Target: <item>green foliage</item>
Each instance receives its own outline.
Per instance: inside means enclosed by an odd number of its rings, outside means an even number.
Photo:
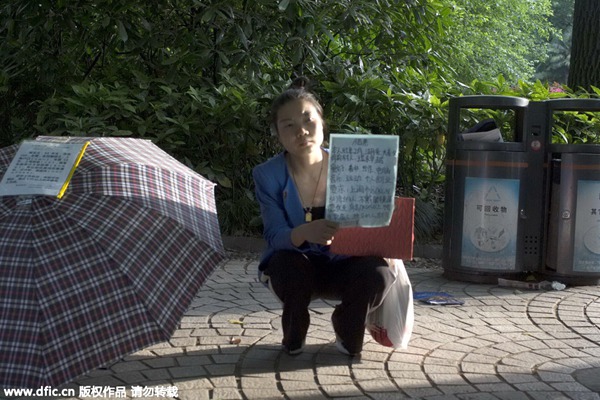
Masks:
[[[448,98],[462,94],[515,93],[531,98],[555,95],[543,84],[512,86],[502,78],[489,79],[503,71],[510,77],[526,77],[533,62],[545,54],[538,41],[548,33],[546,2],[504,0],[492,3],[463,0],[227,0],[160,0],[152,2],[109,0],[92,2],[5,0],[0,9],[0,145],[7,145],[35,135],[124,136],[148,138],[192,168],[218,184],[216,194],[222,231],[231,234],[260,233],[258,210],[253,197],[252,168],[280,150],[268,132],[268,112],[272,99],[281,92],[295,75],[307,75],[319,84],[315,89],[321,97],[331,131],[399,134],[401,143],[399,194],[417,197],[417,238],[428,238],[440,231]],[[455,83],[467,76],[480,78],[468,86]],[[493,37],[494,28],[510,38]]]
[[[448,32],[444,45],[454,50],[448,57],[451,62],[450,67],[456,69],[459,81],[468,82],[474,79],[492,79],[501,74],[511,81],[519,79],[529,80],[533,77],[536,65],[545,60],[547,41],[550,35],[556,32],[548,20],[552,15],[552,5],[550,0],[502,0],[490,1],[468,0],[451,0],[447,2],[452,8],[452,17],[455,23],[448,26]]]

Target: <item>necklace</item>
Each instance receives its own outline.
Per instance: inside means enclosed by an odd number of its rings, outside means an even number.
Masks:
[[[312,222],[312,210],[314,202],[321,178],[323,169],[324,159],[321,162],[320,170],[318,178],[313,195],[312,200],[309,206],[303,208],[305,216],[305,222]],[[298,187],[296,180],[294,171],[292,168],[292,178],[297,189]],[[298,192],[301,201],[304,205],[304,201],[301,195],[299,189]]]

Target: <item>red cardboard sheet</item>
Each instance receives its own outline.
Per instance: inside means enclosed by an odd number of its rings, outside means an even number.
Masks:
[[[338,254],[353,255],[359,256],[372,255],[388,258],[393,258],[405,260],[412,260],[413,256],[414,228],[414,218],[415,198],[396,197],[395,202],[395,209],[392,215],[392,219],[389,225],[385,227],[369,228],[363,228],[357,227],[340,229],[336,234],[331,246],[331,252]]]

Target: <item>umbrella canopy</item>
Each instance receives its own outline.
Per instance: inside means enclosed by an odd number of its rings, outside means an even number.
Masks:
[[[116,138],[75,138],[39,137],[43,141],[91,141],[62,199],[49,196],[0,196],[0,387],[24,387],[59,386],[90,370],[154,343],[169,339],[196,293],[224,256],[214,198],[214,184],[177,161],[148,140]],[[0,179],[17,151],[17,145],[0,149]]]

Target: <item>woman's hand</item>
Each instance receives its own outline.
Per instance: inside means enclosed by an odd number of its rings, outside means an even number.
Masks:
[[[299,226],[292,230],[292,243],[297,247],[301,245],[306,241],[323,245],[330,245],[332,242],[335,234],[339,228],[339,224],[333,221],[323,219],[319,219]]]

